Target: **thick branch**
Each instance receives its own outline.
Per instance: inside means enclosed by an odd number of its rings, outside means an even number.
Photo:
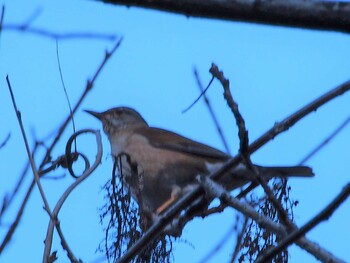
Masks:
[[[179,13],[188,16],[240,21],[285,26],[297,27],[313,29],[328,30],[345,32],[350,33],[350,3],[345,2],[300,0],[276,0],[272,1],[254,0],[158,0],[148,1],[136,0],[103,0],[101,1],[128,6],[137,6],[152,9],[156,9],[174,13]]]

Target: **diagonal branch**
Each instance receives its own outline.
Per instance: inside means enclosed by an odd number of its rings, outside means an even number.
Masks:
[[[200,176],[198,179],[201,184],[209,194],[215,196],[219,198],[228,205],[241,212],[246,216],[251,218],[257,222],[260,226],[269,230],[281,237],[287,236],[287,229],[283,225],[276,223],[272,221],[267,217],[262,214],[257,212],[254,208],[247,204],[241,202],[236,198],[232,197],[222,186],[216,183],[208,177],[204,176]],[[299,231],[295,231],[302,235],[297,235],[292,241],[302,248],[306,250],[308,246],[312,246],[318,253],[312,253],[317,259],[323,262],[345,262],[342,260],[337,258],[329,252],[319,246],[317,246],[301,236],[307,232],[300,233]],[[337,199],[337,203],[332,206],[327,208],[333,209],[339,206],[342,201],[350,194],[350,184],[343,190],[341,194]],[[323,214],[322,218],[325,220],[325,214],[321,213]],[[261,260],[260,262],[270,262],[265,260]],[[331,216],[328,212],[326,215]],[[303,239],[301,243],[299,239]]]
[[[267,251],[267,252],[257,259],[256,263],[260,263],[267,262],[275,255],[286,248],[291,244],[296,241],[303,236],[322,221],[328,220],[328,219],[343,202],[349,197],[350,193],[350,183],[348,183],[336,197],[318,214],[303,226],[286,237],[275,247]]]
[[[43,200],[45,209],[51,218],[52,214],[47,200],[44,191],[40,182],[40,178],[39,173],[36,167],[28,142],[24,128],[22,121],[21,114],[17,107],[14,96],[13,92],[8,75],[7,75],[6,79],[11,96],[12,101],[20,127],[22,135],[24,140],[25,146],[30,163],[34,176],[35,182],[37,185],[41,196]]]

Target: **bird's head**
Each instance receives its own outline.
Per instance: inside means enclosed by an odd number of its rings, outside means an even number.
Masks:
[[[108,136],[119,130],[126,128],[144,126],[148,126],[147,122],[143,118],[138,112],[131,108],[125,107],[116,107],[100,113],[89,110],[85,110],[85,111],[98,119],[102,122],[104,131]]]

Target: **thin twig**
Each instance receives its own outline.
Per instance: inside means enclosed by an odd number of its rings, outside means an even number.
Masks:
[[[73,107],[72,114],[69,114],[66,119],[61,125],[58,130],[57,134],[48,149],[42,162],[41,163],[40,167],[41,167],[46,164],[46,162],[51,158],[49,158],[54,147],[57,143],[65,130],[70,121],[72,117],[80,106],[87,95],[91,89],[92,89],[95,82],[100,73],[109,59],[114,53],[120,45],[122,40],[122,38],[120,38],[116,44],[112,49],[111,51],[107,51],[105,52],[105,56],[103,60],[96,71],[91,80],[88,80],[85,89],[79,99],[75,106]]]
[[[297,230],[293,232],[284,239],[280,241],[277,246],[267,251],[260,257],[256,261],[256,263],[260,263],[267,262],[271,259],[277,254],[285,249],[291,244],[303,236],[322,221],[328,220],[338,207],[349,197],[350,193],[350,183],[348,183],[336,197],[318,214],[314,217],[308,222]]]
[[[82,130],[74,134],[77,136],[83,133],[92,133],[96,136],[97,151],[96,158],[94,164],[88,169],[69,186],[63,194],[57,203],[52,213],[53,217],[48,226],[47,233],[45,240],[45,246],[43,258],[43,262],[46,263],[50,255],[52,243],[54,226],[58,223],[58,214],[61,208],[71,192],[95,170],[101,162],[102,156],[102,145],[101,136],[99,132],[100,131],[96,131],[88,129],[89,130]],[[64,249],[71,251],[69,248],[64,247]]]
[[[217,244],[198,262],[201,263],[205,263],[209,261],[215,254],[219,252],[226,243],[228,239],[232,236],[232,232],[233,233],[235,229],[235,225],[232,225],[229,229]]]
[[[250,157],[249,146],[249,141],[248,132],[245,125],[245,122],[238,108],[238,104],[234,100],[231,93],[230,89],[229,80],[225,78],[223,73],[213,62],[209,72],[216,78],[220,81],[224,89],[224,96],[235,117],[239,132],[238,133],[239,138],[240,142],[240,149],[239,151],[242,156],[248,170],[252,171],[253,179],[262,186],[270,201],[274,206],[278,212],[279,218],[283,224],[287,226],[288,229],[295,229],[295,225],[292,223],[282,205],[276,198],[273,192],[270,188],[265,180],[261,176],[259,171],[253,164]]]
[[[208,84],[206,88],[202,90],[201,94],[190,104],[187,108],[182,111],[182,113],[185,113],[195,105],[206,92],[208,90],[212,83],[214,79],[213,77],[212,77]]]
[[[56,40],[56,56],[58,64],[59,71],[61,82],[65,95],[66,99],[69,109],[70,114],[73,115],[72,110],[71,104],[69,98],[65,84],[63,77],[63,73],[62,72],[60,60],[59,53],[59,47],[58,40]],[[71,119],[72,121],[73,133],[77,132],[76,131],[74,118],[72,115]],[[75,145],[75,151],[77,150],[76,143],[76,141],[74,141]]]
[[[73,252],[70,248],[67,241],[64,236],[61,228],[60,223],[58,220],[56,220],[55,227],[59,236],[61,241],[62,247],[66,250],[68,258],[70,259],[71,263],[80,263],[83,261],[79,261],[75,256]]]
[[[200,79],[198,72],[196,68],[194,68],[194,75],[196,79],[198,87],[199,87],[201,94],[203,94],[203,96],[204,102],[205,102],[213,121],[221,140],[225,148],[227,154],[230,155],[230,150],[227,142],[223,134],[223,132],[215,113],[207,96],[204,92],[205,89],[204,88]],[[211,81],[211,83],[213,79],[212,77]]]
[[[114,41],[116,40],[118,36],[114,34],[104,34],[96,32],[93,33],[89,32],[71,32],[63,33],[53,32],[45,29],[34,27],[28,27],[27,25],[19,24],[6,24],[4,25],[3,26],[3,30],[15,31],[23,33],[28,33],[55,40],[67,40],[82,39],[86,39],[91,40],[91,39],[107,41]]]
[[[320,143],[306,156],[300,162],[300,164],[304,164],[324,147],[332,140],[333,140],[335,136],[347,126],[350,122],[350,114],[335,130]]]
[[[0,20],[0,36],[3,28],[3,23],[5,12],[5,5],[2,5],[1,13]]]
[[[25,166],[14,188],[11,192],[10,194],[6,194],[6,198],[4,198],[3,204],[1,208],[0,215],[0,220],[1,222],[1,218],[11,204],[14,199],[14,198],[18,192],[24,181],[25,176],[26,176],[30,166],[30,162],[28,161]],[[38,148],[39,144],[36,143],[32,151],[33,155],[34,157]],[[1,253],[1,248],[0,250],[0,255]]]
[[[28,18],[27,17],[21,25],[22,25],[21,27],[23,31],[26,28],[30,27],[31,24],[40,16],[42,12],[42,8],[40,7],[39,7],[35,9],[33,13],[30,14]]]
[[[25,208],[33,189],[34,189],[35,183],[34,177],[26,193],[18,211],[15,219],[8,230],[0,246],[0,256],[3,251],[11,239],[13,234],[17,227],[23,214]],[[29,161],[28,163],[28,168],[29,166]]]
[[[256,140],[249,146],[249,151],[251,154],[273,139],[278,135],[287,130],[300,120],[326,103],[350,90],[350,81],[348,81],[326,93],[289,116],[279,123],[275,123],[275,125]],[[204,194],[199,187],[194,187],[193,191],[180,198],[160,217],[159,221],[152,225],[146,232],[117,262],[128,262],[137,254],[141,252],[150,241],[158,236],[163,228],[172,221],[175,216],[188,206],[201,195]],[[217,171],[209,177],[217,181],[221,176],[225,174],[242,161],[242,157],[238,155],[229,160]],[[317,253],[317,247],[315,250],[311,244],[308,248],[310,253]]]
[[[6,79],[11,96],[12,101],[13,105],[18,121],[24,141],[27,153],[31,166],[34,176],[35,181],[38,187],[39,191],[44,203],[44,207],[47,212],[51,218],[51,211],[47,200],[44,191],[40,182],[40,177],[35,165],[34,159],[30,149],[26,135],[22,121],[21,114],[17,107],[14,96],[13,92],[8,75],[7,74]]]
[[[230,195],[231,194],[227,191],[220,185],[209,178],[205,176],[199,176],[198,180],[208,193],[219,198],[230,206],[244,214],[246,216],[256,221],[260,226],[269,230],[273,232],[277,235],[284,238],[287,234],[287,229],[283,225],[273,222],[269,218],[262,214],[257,212],[253,207],[248,204],[240,202],[239,200]],[[318,246],[318,252],[313,254],[315,257],[323,262],[344,262],[333,255],[324,249]],[[316,246],[305,238],[300,238],[300,235],[298,240],[294,240],[297,245],[304,249],[308,246]],[[342,202],[345,197],[343,193]],[[347,197],[349,194],[347,192]],[[346,190],[349,192],[349,189]]]
[[[0,149],[4,147],[7,143],[9,140],[11,136],[11,133],[8,133],[4,140],[2,140],[4,141],[0,143]]]
[[[237,236],[235,247],[234,251],[231,258],[231,263],[234,263],[241,249],[241,246],[245,231],[249,220],[248,217],[244,216],[244,221],[240,231],[238,235]]]

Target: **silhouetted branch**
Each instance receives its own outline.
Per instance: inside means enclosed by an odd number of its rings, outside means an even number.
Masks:
[[[237,199],[233,197],[220,185],[216,183],[208,177],[204,176],[200,176],[198,179],[202,186],[204,187],[206,192],[213,196],[220,198],[220,200],[230,206],[244,214],[246,216],[256,221],[260,226],[269,230],[281,237],[287,236],[287,229],[283,225],[276,223],[272,221],[267,217],[262,214],[257,212],[254,208],[247,204],[241,202]],[[337,258],[329,252],[319,246],[318,247],[318,253],[312,253],[312,255],[323,262],[345,262]],[[298,239],[292,239],[297,245],[306,250],[306,244],[309,246],[315,246],[315,244],[310,242],[305,238],[300,243]],[[343,191],[341,198],[341,202],[336,205],[339,205],[350,193],[350,183],[346,191],[346,195]],[[298,236],[299,239],[302,236]]]
[[[230,150],[227,142],[223,134],[223,132],[220,125],[215,113],[207,96],[204,92],[204,90],[205,90],[199,77],[199,76],[198,72],[196,68],[194,68],[194,74],[199,88],[204,100],[205,104],[206,104],[213,121],[218,133],[225,148],[226,152],[226,153],[230,155]],[[212,77],[211,81],[211,83],[213,79]]]
[[[5,194],[5,196],[3,200],[3,202],[0,213],[0,222],[3,215],[7,210],[7,209],[11,204],[14,198],[18,192],[21,186],[28,171],[30,166],[30,162],[28,161],[25,166],[14,188],[11,192],[10,194]],[[33,156],[35,156],[35,154],[38,148],[39,144],[36,143],[32,151]],[[2,250],[0,248],[0,255]]]
[[[186,16],[202,17],[227,20],[240,21],[283,26],[297,27],[322,30],[330,30],[350,33],[350,4],[344,1],[305,1],[301,0],[291,1],[282,0],[266,1],[254,0],[250,1],[234,0],[161,0],[146,1],[138,0],[102,0],[102,1],[115,4],[130,6],[139,6],[144,8],[161,10],[169,12],[182,14]]]
[[[11,136],[11,133],[8,133],[4,140],[0,143],[0,149],[4,147],[6,145],[9,140]]]
[[[39,191],[44,203],[44,207],[47,212],[49,214],[50,218],[52,214],[47,200],[44,191],[40,182],[40,178],[39,173],[36,167],[28,142],[24,128],[21,117],[21,114],[17,107],[14,96],[13,92],[9,79],[7,75],[6,79],[11,96],[12,101],[13,105],[18,121],[24,141],[29,161],[34,175],[35,183],[37,184]]]
[[[27,33],[56,40],[67,40],[82,39],[86,39],[90,40],[92,39],[99,40],[116,41],[114,40],[118,38],[118,36],[114,34],[106,34],[95,32],[69,32],[61,33],[55,32],[41,28],[33,27],[23,24],[4,24],[3,26],[3,30],[12,31],[16,31],[20,33]]]
[[[0,246],[0,254],[2,253],[4,249],[7,245],[11,239],[14,232],[18,225],[23,214],[25,208],[30,196],[32,191],[34,188],[35,184],[35,180],[33,179],[27,191],[18,211],[15,219],[8,230]],[[29,166],[29,161],[28,163],[28,168]]]
[[[239,132],[238,133],[239,138],[240,142],[240,149],[239,151],[242,156],[243,160],[247,167],[252,173],[254,181],[258,182],[262,186],[270,201],[274,206],[278,212],[279,218],[284,225],[291,229],[295,228],[294,224],[290,221],[288,216],[282,205],[276,198],[273,192],[270,188],[267,183],[260,175],[259,171],[253,164],[250,157],[249,146],[249,141],[248,132],[245,125],[245,122],[238,108],[238,104],[234,100],[231,93],[229,84],[229,80],[225,78],[223,73],[213,62],[209,72],[216,78],[220,81],[224,89],[224,96],[235,117]]]
[[[346,127],[350,122],[350,116],[348,116],[332,133],[328,136],[318,145],[306,156],[300,162],[300,164],[304,164],[324,147],[333,139],[334,139],[336,135]]]
[[[277,254],[281,251],[285,249],[291,244],[295,242],[301,237],[303,236],[313,228],[321,222],[327,220],[344,201],[349,197],[350,193],[350,183],[348,183],[336,197],[318,214],[303,226],[297,230],[291,233],[286,237],[282,240],[280,242],[277,246],[269,250],[256,260],[256,263],[261,263],[268,262],[273,256]]]
[[[227,240],[231,237],[233,232],[234,232],[235,228],[235,226],[234,225],[229,228],[229,229],[217,244],[198,262],[201,263],[205,263],[209,261],[214,255],[220,251],[222,247],[226,244]]]
[[[37,9],[26,21],[20,24],[7,24],[3,25],[1,18],[0,29],[1,33],[1,25],[4,30],[12,31],[16,31],[22,33],[27,33],[44,37],[52,39],[57,41],[60,40],[83,39],[87,39],[92,40],[90,39],[101,40],[114,41],[117,39],[117,35],[113,34],[105,34],[97,32],[70,32],[60,33],[45,29],[36,27],[32,27],[31,25],[36,18],[41,14],[41,9]],[[4,12],[4,5],[3,10],[2,15]]]
[[[236,241],[235,248],[232,254],[232,256],[230,262],[232,263],[236,262],[236,259],[239,254],[240,250],[241,250],[241,246],[245,231],[247,227],[248,221],[249,221],[248,217],[244,217],[244,221],[240,230],[237,236]]]
[[[3,27],[3,23],[5,11],[5,5],[2,5],[1,13],[0,18],[0,35],[1,35]]]

